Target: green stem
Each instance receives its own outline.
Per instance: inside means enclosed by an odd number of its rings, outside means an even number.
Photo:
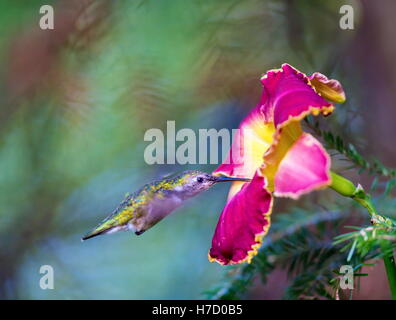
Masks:
[[[371,222],[375,224],[386,221],[386,219],[378,214],[372,202],[371,203],[370,195],[365,192],[363,188],[359,184],[357,187],[349,180],[333,172],[331,172],[332,183],[330,187],[341,195],[352,198],[354,200],[364,207],[367,210],[371,217]],[[388,279],[388,281],[392,296],[392,299],[396,300],[396,266],[394,257],[392,253],[390,255],[386,252],[389,250],[388,246],[384,246],[381,248],[383,255],[383,259]]]

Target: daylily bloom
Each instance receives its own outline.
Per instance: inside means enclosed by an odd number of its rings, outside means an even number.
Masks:
[[[300,121],[308,115],[330,114],[334,109],[333,103],[341,103],[345,101],[345,94],[339,82],[328,78],[320,73],[314,73],[309,77],[287,64],[283,64],[281,68],[269,71],[261,78],[263,92],[259,103],[240,124],[240,138],[233,143],[226,161],[215,170],[214,174],[230,177],[251,178],[251,182],[234,182],[230,190],[228,200],[217,225],[209,254],[209,260],[225,264],[237,264],[250,261],[256,255],[264,236],[269,231],[273,197],[289,197],[295,199],[314,190],[327,187],[331,184],[330,167],[330,158],[320,142],[301,128]],[[237,153],[244,157],[242,163],[233,158]]]

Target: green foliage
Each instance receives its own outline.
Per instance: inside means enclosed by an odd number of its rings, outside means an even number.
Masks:
[[[388,178],[392,178],[396,177],[396,169],[392,168],[388,168],[379,161],[380,160],[375,159],[371,161],[367,160],[359,153],[354,145],[350,143],[345,142],[339,135],[335,134],[330,131],[321,129],[317,120],[312,117],[307,117],[305,120],[306,124],[313,130],[316,135],[323,138],[324,144],[327,149],[332,149],[337,151],[344,156],[356,166],[360,167],[360,172],[365,171],[372,175],[377,175],[382,176]],[[392,180],[392,186],[396,185],[396,180]]]
[[[381,258],[385,255],[390,255],[396,248],[396,223],[391,219],[388,218],[383,220],[377,220],[376,223],[370,226],[362,227],[347,227],[356,230],[351,232],[340,235],[335,238],[334,245],[343,244],[342,252],[348,252],[347,262],[351,260],[353,256],[358,256],[363,259],[365,259],[367,255],[371,254],[373,258]],[[386,246],[386,250],[380,250]]]

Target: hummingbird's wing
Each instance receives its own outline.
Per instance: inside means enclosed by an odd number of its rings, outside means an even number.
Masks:
[[[159,181],[175,177],[176,175],[181,174],[175,171],[168,171],[166,172],[165,173],[161,175],[159,179],[156,179]]]

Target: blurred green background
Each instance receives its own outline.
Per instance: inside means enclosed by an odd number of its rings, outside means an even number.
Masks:
[[[227,195],[227,186],[217,186],[189,202],[185,206],[140,237],[127,233],[118,233],[81,243],[80,238],[116,207],[125,194],[158,177],[192,168],[210,172],[217,166],[146,165],[142,154],[148,143],[143,140],[145,130],[152,128],[166,128],[166,120],[176,120],[176,128],[236,128],[240,120],[259,99],[261,90],[259,78],[266,71],[287,62],[307,73],[318,71],[342,81],[348,100],[329,121],[340,133],[361,145],[363,154],[373,153],[386,164],[395,166],[395,92],[396,66],[393,62],[395,54],[393,14],[396,10],[394,1],[368,1],[270,0],[122,1],[79,0],[57,1],[24,1],[0,0],[0,170],[0,299],[195,299],[222,278],[224,267],[207,261],[207,254],[218,218]],[[39,7],[44,4],[53,4],[55,12],[55,30],[39,29]],[[355,30],[341,30],[339,9],[342,4],[352,4],[355,9]],[[40,265],[52,265],[55,272],[55,290],[40,290]],[[277,298],[275,289],[267,298]],[[252,292],[252,298],[263,296]]]

